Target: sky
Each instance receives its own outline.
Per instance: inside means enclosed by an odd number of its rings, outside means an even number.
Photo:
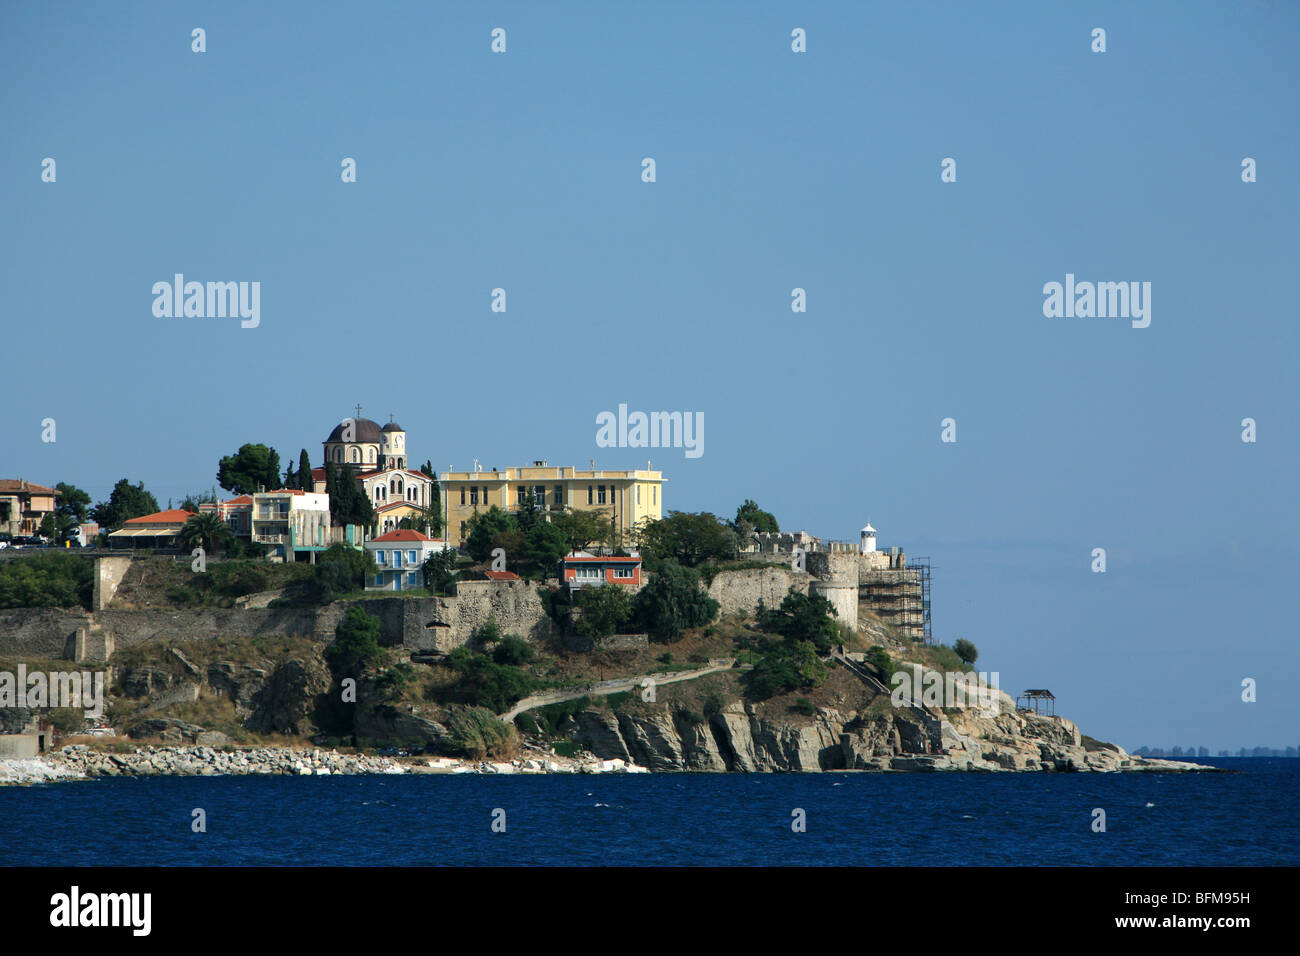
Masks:
[[[107,3],[60,5],[7,1],[0,5],[0,305],[7,403],[0,421],[0,476],[76,484],[101,501],[120,477],[143,482],[163,504],[214,486],[218,459],[253,441],[320,463],[322,440],[359,402],[363,416],[404,426],[412,460],[444,470],[549,463],[663,470],[666,508],[731,516],[750,497],[790,529],[849,540],[870,520],[883,544],[932,559],[936,640],[971,639],[1005,691],[1047,686],[1085,733],[1129,747],[1300,745],[1296,609],[1297,535],[1296,255],[1300,5],[1284,3],[898,3]],[[153,287],[179,273],[192,282],[260,282],[260,320],[155,316]],[[597,447],[596,415],[619,408],[703,415],[704,449]],[[1044,315],[1045,283],[1150,282],[1150,323]]]

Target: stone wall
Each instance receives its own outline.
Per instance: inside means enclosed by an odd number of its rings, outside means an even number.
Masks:
[[[92,608],[97,611],[110,607],[115,594],[130,566],[132,559],[128,556],[114,556],[95,558],[95,567],[94,590]]]
[[[708,589],[709,596],[719,602],[721,615],[753,612],[761,599],[767,607],[778,606],[791,587],[802,593],[808,593],[810,575],[804,572],[797,572],[786,566],[776,565],[765,568],[721,571],[714,578]]]

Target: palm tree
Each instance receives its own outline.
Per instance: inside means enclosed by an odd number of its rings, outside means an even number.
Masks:
[[[220,545],[223,549],[233,538],[233,533],[227,524],[211,513],[201,513],[190,517],[180,531],[179,536],[186,548],[202,547],[206,550],[212,550],[215,545]]]

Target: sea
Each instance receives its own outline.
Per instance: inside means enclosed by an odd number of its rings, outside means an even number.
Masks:
[[[1300,758],[1199,758],[1230,773],[1024,773],[1016,774],[930,773],[493,775],[467,774],[293,777],[273,776],[113,778],[0,788],[0,866],[569,866],[1276,866],[1300,864]]]

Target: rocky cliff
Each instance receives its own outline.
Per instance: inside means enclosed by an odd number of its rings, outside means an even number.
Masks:
[[[758,703],[734,699],[706,717],[677,701],[632,704],[618,710],[592,709],[579,712],[562,729],[597,757],[622,759],[659,771],[774,771],[811,772],[837,770],[973,771],[1136,771],[1197,769],[1195,764],[1133,757],[1117,746],[1082,736],[1075,724],[1067,719],[1015,712],[1014,702],[1002,693],[998,716],[987,716],[976,708],[946,710],[916,706],[894,707],[887,696],[864,688],[854,706],[845,710],[821,707],[810,715],[792,713],[786,700]]]

